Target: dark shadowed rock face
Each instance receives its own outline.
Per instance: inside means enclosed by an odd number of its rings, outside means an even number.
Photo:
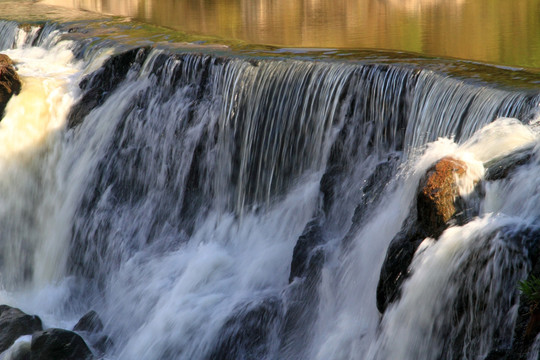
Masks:
[[[401,286],[404,281],[409,275],[408,270],[417,249],[420,244],[427,236],[417,225],[415,216],[410,216],[405,222],[401,230],[394,238],[388,247],[386,257],[382,265],[376,294],[377,308],[383,314],[388,306],[398,299],[400,295]]]
[[[305,230],[299,238],[294,248],[289,281],[290,283],[297,277],[302,277],[308,275],[307,271],[310,267],[310,262],[312,254],[314,248],[323,243],[323,239],[321,227],[317,219],[312,219],[306,226]]]
[[[42,323],[39,317],[26,314],[19,309],[11,307],[7,305],[0,305],[0,352],[2,352],[9,348],[15,341],[18,337],[25,335],[29,335],[37,331],[42,330]]]
[[[68,128],[73,128],[80,124],[83,120],[93,109],[102,104],[112,93],[126,78],[131,69],[138,70],[148,55],[150,48],[136,48],[114,56],[107,60],[101,68],[81,81],[80,87],[83,91],[83,95],[79,101],[73,106],[68,116]]]
[[[271,347],[275,340],[278,320],[280,318],[282,305],[280,300],[276,297],[271,296],[260,301],[255,301],[245,304],[240,305],[229,319],[225,323],[220,334],[219,340],[214,349],[208,357],[208,359],[219,360],[253,359],[266,359]]]
[[[93,359],[92,353],[82,338],[77,334],[71,331],[53,328],[34,333],[32,337],[31,348],[31,360],[82,360]]]
[[[484,165],[486,166],[485,181],[492,181],[504,179],[510,175],[521,166],[527,164],[532,159],[534,152],[534,146],[527,146],[516,151],[508,155],[493,160]]]
[[[81,318],[74,327],[73,330],[75,331],[98,332],[103,331],[103,324],[97,313],[95,311],[91,310],[82,317]]]
[[[81,317],[81,318],[74,327],[73,330],[81,334],[87,342],[97,354],[102,355],[113,345],[112,340],[103,332],[104,328],[102,321],[96,311],[92,310]]]
[[[2,117],[6,106],[11,97],[15,95],[19,94],[22,84],[16,71],[12,60],[8,56],[4,54],[0,54],[0,118]]]

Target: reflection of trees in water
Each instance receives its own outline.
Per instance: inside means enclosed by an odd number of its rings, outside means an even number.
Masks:
[[[107,14],[119,15],[129,17],[134,17],[138,16],[140,4],[145,2],[145,0],[42,0],[41,2],[44,4],[58,6],[79,8],[80,9]]]
[[[379,1],[384,2],[390,5],[411,13],[417,13],[428,10],[429,8],[437,6],[444,6],[445,11],[450,11],[455,12],[457,8],[465,3],[465,0],[381,0]]]
[[[117,14],[142,19],[161,25],[193,33],[204,34],[244,40],[248,42],[289,46],[347,48],[384,48],[418,52],[430,55],[450,56],[492,62],[540,67],[540,0],[509,1],[505,0],[297,0],[70,0],[45,0],[51,2],[75,3],[88,10]]]

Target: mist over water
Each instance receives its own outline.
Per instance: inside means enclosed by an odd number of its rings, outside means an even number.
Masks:
[[[499,338],[510,342],[516,316],[517,284],[528,272],[525,244],[512,240],[512,233],[537,226],[539,211],[537,125],[540,103],[540,91],[503,88],[450,77],[435,71],[402,64],[275,59],[139,48],[127,52],[127,71],[120,77],[122,49],[105,42],[84,49],[84,42],[62,38],[63,28],[52,25],[26,32],[13,23],[0,21],[0,49],[16,61],[24,90],[9,103],[0,126],[0,167],[1,301],[43,318],[46,327],[70,327],[91,308],[97,311],[113,344],[104,354],[107,359],[415,359],[480,357],[494,348],[493,332],[503,333]],[[488,183],[479,216],[466,225],[450,227],[437,242],[427,237],[414,257],[411,277],[404,285],[402,299],[390,307],[382,318],[376,307],[376,286],[388,245],[410,213],[421,177],[434,162],[448,154],[464,161],[469,169],[460,189],[464,197],[484,175],[487,162],[525,147],[533,148],[532,161],[519,169],[511,178]],[[464,298],[473,300],[470,309],[456,324],[452,307]],[[313,231],[302,265],[295,265],[299,245]],[[86,111],[77,105],[89,99],[96,102]],[[486,303],[473,302],[489,287]]]

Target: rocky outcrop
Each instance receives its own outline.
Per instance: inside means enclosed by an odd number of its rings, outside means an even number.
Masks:
[[[32,337],[30,352],[30,360],[84,360],[93,359],[93,354],[86,344],[82,337],[74,332],[62,329],[53,328],[34,333]]]
[[[0,54],[0,118],[2,117],[6,106],[11,97],[15,95],[19,94],[22,84],[16,71],[14,65],[13,61],[8,56],[4,54]]]
[[[410,216],[405,222],[401,230],[393,239],[388,247],[385,259],[381,268],[378,285],[376,292],[377,307],[380,313],[384,313],[388,305],[392,303],[399,298],[402,283],[408,276],[408,270],[417,249],[420,244],[428,235],[417,225],[416,216]]]
[[[2,352],[9,348],[14,343],[16,339],[24,335],[30,335],[36,331],[42,330],[42,323],[39,317],[26,314],[19,309],[11,307],[7,305],[0,305],[0,352]]]
[[[84,78],[80,83],[80,87],[83,92],[81,99],[73,106],[68,116],[68,128],[73,128],[80,124],[86,116],[92,110],[105,102],[105,101],[112,93],[126,78],[130,69],[134,68],[139,69],[146,58],[150,50],[148,47],[132,49],[123,53],[115,55],[108,59],[100,69]]]
[[[98,314],[93,309],[87,313],[81,317],[81,318],[74,327],[72,331],[82,334],[94,350],[100,355],[104,354],[113,344],[111,340],[107,335],[103,333],[104,326]]]
[[[93,309],[87,313],[81,317],[81,318],[74,327],[73,330],[76,331],[95,332],[99,332],[103,330],[103,324],[97,313]]]
[[[426,173],[419,182],[415,207],[410,212],[411,214],[404,223],[401,230],[390,243],[380,274],[377,290],[377,307],[382,314],[388,305],[398,299],[401,285],[408,276],[409,266],[420,243],[427,237],[436,238],[452,223],[464,224],[477,214],[477,209],[470,209],[468,203],[459,195],[458,182],[465,174],[467,170],[467,164],[460,160],[450,157],[446,157],[441,159],[428,169]],[[478,190],[480,197],[482,191]]]
[[[281,315],[283,305],[280,299],[274,296],[270,296],[264,299],[258,300],[239,305],[234,311],[232,315],[226,320],[220,331],[220,335],[214,348],[207,358],[215,360],[246,359],[262,359],[266,357],[276,336],[277,327],[276,325]]]
[[[464,173],[463,164],[447,157],[431,167],[419,183],[417,199],[401,229],[390,244],[382,267],[377,290],[377,307],[382,314],[390,304],[399,298],[402,284],[409,274],[409,267],[420,243],[427,237],[437,238],[450,224],[464,224],[474,216],[475,212],[468,208],[470,204],[463,201],[457,192],[455,178]],[[535,340],[540,334],[540,309],[533,305],[522,295],[514,304],[518,309],[517,318],[512,341],[494,341],[494,346],[485,358],[492,360],[525,360],[539,355],[531,353]],[[511,176],[521,167],[529,163],[534,157],[534,147],[527,146],[484,164],[486,170],[483,183],[494,181],[503,181]],[[534,226],[502,231],[507,242],[511,243],[518,248],[523,247],[530,266],[529,276],[540,277],[540,255],[539,228]],[[481,197],[483,184],[478,183],[476,195]],[[458,314],[466,310],[461,308],[462,304],[456,307]],[[519,284],[515,284],[516,290]]]
[[[64,329],[54,328],[43,330],[42,323],[39,317],[26,314],[20,310],[6,305],[0,305],[0,353],[5,352],[8,359],[17,360],[83,360],[94,359],[94,352],[100,356],[112,345],[111,340],[103,332],[103,324],[95,311],[90,311],[81,318],[75,326],[73,331]],[[25,335],[31,335],[31,342],[25,341],[19,341],[15,344],[16,340]],[[87,344],[82,335],[91,344],[92,350]]]

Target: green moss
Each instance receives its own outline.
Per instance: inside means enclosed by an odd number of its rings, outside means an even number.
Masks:
[[[537,307],[540,303],[540,279],[532,275],[527,279],[519,282],[519,289],[525,298],[529,305],[533,307]]]

